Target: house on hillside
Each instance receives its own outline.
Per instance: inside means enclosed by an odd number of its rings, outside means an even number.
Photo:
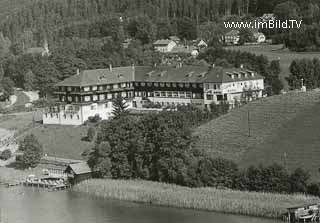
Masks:
[[[201,39],[197,41],[196,46],[200,49],[207,48],[208,46],[208,44],[202,39]]]
[[[239,44],[240,38],[240,31],[238,30],[232,30],[228,32],[223,36],[223,40],[225,44],[229,45],[232,44],[230,45],[235,45]]]
[[[255,32],[253,33],[254,39],[255,39],[257,43],[262,43],[266,42],[266,36],[261,32]]]
[[[45,39],[44,46],[42,47],[34,47],[26,49],[24,53],[26,54],[37,55],[46,56],[50,56],[50,53],[48,44],[46,40]]]
[[[264,14],[260,17],[259,18],[260,21],[265,22],[263,21],[275,20],[275,15],[272,13],[266,13]]]
[[[79,162],[81,163],[77,163],[68,165],[64,172],[65,173],[67,174],[68,180],[71,184],[75,184],[80,182],[86,180],[90,179],[92,177],[92,173],[91,169],[86,162]]]
[[[177,44],[175,41],[171,40],[167,40],[169,39],[165,40],[157,40],[157,41],[153,43],[154,48],[156,51],[164,53],[171,52],[174,47],[178,45]]]
[[[124,40],[122,44],[123,48],[126,49],[128,48],[132,41],[132,39],[130,38],[128,38]]]
[[[175,36],[170,36],[169,39],[175,42],[177,45],[180,44],[181,41],[179,37]]]

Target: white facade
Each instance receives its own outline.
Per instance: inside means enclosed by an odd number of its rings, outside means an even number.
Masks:
[[[261,98],[262,96],[262,92],[264,88],[264,80],[262,79],[257,79],[255,80],[247,80],[231,82],[224,83],[220,84],[214,83],[205,83],[204,86],[204,103],[205,105],[209,105],[213,103],[220,103],[220,101],[226,101],[232,106],[234,105],[236,101],[240,102],[243,94],[245,91],[253,92],[252,97],[250,100],[252,99]]]
[[[165,43],[163,43],[159,41],[159,44],[158,41],[154,44],[154,47],[156,51],[164,53],[169,52],[171,52],[176,45],[177,45],[175,41],[169,40],[171,41],[162,41]]]
[[[66,105],[64,108],[60,106],[60,111],[48,111],[44,112],[43,119],[43,124],[48,124],[71,125],[81,125],[91,117],[98,115],[101,119],[106,120],[112,117],[113,105],[111,101],[103,103],[93,103],[85,105],[73,106],[75,105]],[[128,108],[132,108],[133,104],[132,101],[127,101]]]

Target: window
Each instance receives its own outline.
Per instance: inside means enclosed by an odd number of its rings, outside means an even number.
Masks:
[[[143,87],[146,85],[144,84],[146,83],[142,82],[139,84]]]
[[[185,98],[185,92],[179,92],[180,98]]]
[[[80,118],[80,116],[78,114],[77,117],[78,121]]]
[[[72,91],[72,87],[67,87],[67,91]]]
[[[182,88],[184,87],[184,84],[183,83],[179,83],[179,87]]]
[[[177,87],[177,84],[176,83],[172,83],[172,87]]]
[[[207,99],[208,100],[213,100],[213,95],[206,94],[208,95],[206,95]]]
[[[98,96],[97,95],[93,95],[93,97],[92,95],[93,101],[97,101],[98,100]]]
[[[104,86],[99,86],[99,91],[103,91],[104,90]]]
[[[210,87],[210,85],[209,84],[205,84],[205,89],[209,89]]]
[[[118,87],[119,89],[118,84],[114,84],[113,87],[113,89],[118,89]]]
[[[161,97],[166,97],[166,92],[161,92]]]
[[[85,96],[84,99],[85,102],[89,102],[90,100],[90,96]]]
[[[172,97],[172,92],[170,91],[167,92],[167,97],[171,97],[170,98]]]
[[[90,87],[84,87],[84,90],[85,92],[90,91]]]
[[[176,98],[178,97],[178,92],[173,92],[173,97]]]
[[[67,99],[70,103],[72,101],[72,97],[70,96],[68,96]]]
[[[223,100],[223,96],[221,95],[217,95],[217,101],[222,101]]]
[[[157,87],[159,86],[159,83],[154,83],[154,86]]]
[[[108,108],[108,103],[106,103],[105,106],[105,108]]]
[[[171,84],[170,83],[166,83],[166,87],[171,87]]]
[[[154,95],[155,93],[155,97],[160,97],[160,92],[155,92]]]
[[[97,91],[97,86],[92,86],[92,91]]]
[[[66,119],[66,114],[63,115],[64,119]]]
[[[93,104],[91,107],[91,110],[95,110],[96,108],[95,104],[94,106]]]
[[[160,83],[160,87],[165,87],[165,83]]]
[[[186,92],[186,98],[191,98],[191,92]]]
[[[99,100],[101,101],[105,100],[105,95],[101,94],[100,96],[99,94]]]

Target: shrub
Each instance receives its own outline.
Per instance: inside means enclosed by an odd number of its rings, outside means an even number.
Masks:
[[[91,123],[96,123],[102,120],[100,116],[98,115],[100,114],[96,114],[96,115],[88,117],[88,121]]]
[[[87,140],[91,142],[94,140],[96,133],[95,128],[91,127],[88,129],[87,136]]]
[[[0,159],[5,160],[9,160],[7,159],[11,158],[12,155],[11,150],[7,149],[3,151],[0,156]]]

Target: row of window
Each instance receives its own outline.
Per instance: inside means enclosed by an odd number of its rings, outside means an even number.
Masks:
[[[193,83],[175,83],[155,82],[136,82],[135,81],[134,86],[138,86],[145,87],[145,86],[152,87],[174,87],[187,88],[191,87],[196,88],[201,88],[204,86],[200,83],[201,84]],[[118,84],[113,84],[96,86],[92,86],[82,87],[82,91],[86,92],[99,91],[111,90],[120,89],[130,88],[133,87],[133,83],[120,83]],[[79,92],[81,88],[77,87],[66,87],[62,86],[58,89],[62,92],[68,91],[69,92]]]
[[[71,114],[69,115],[70,119],[76,118],[75,119],[79,120],[80,118],[80,116],[79,115],[75,115]],[[57,118],[59,118],[59,114],[57,112],[56,114],[50,113],[50,118],[54,118],[54,116]],[[65,113],[62,117],[65,119],[67,119],[67,115]],[[45,113],[45,117],[48,118],[49,116],[49,114],[47,113]]]

